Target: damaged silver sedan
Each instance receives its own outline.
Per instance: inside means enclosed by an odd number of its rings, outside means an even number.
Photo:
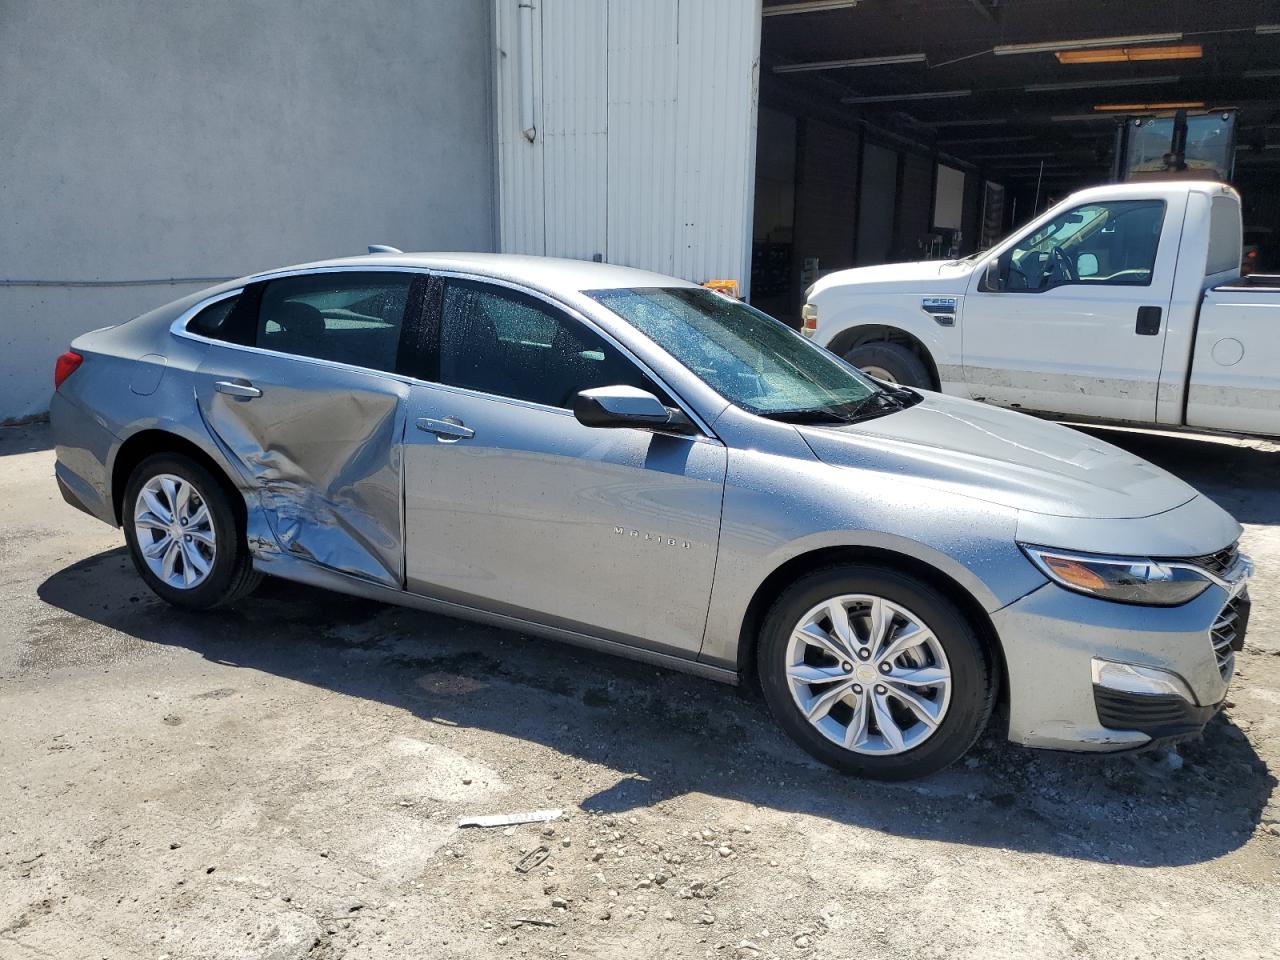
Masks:
[[[52,410],[59,487],[69,503],[123,530],[139,574],[158,595],[182,608],[205,609],[241,600],[265,574],[544,635],[732,682],[753,677],[777,721],[807,751],[843,771],[887,779],[924,775],[962,756],[998,712],[1010,739],[1032,746],[1105,752],[1196,735],[1224,701],[1248,617],[1249,562],[1235,547],[1240,528],[1225,512],[1168,473],[1090,436],[1004,410],[875,381],[747,305],[670,277],[602,264],[508,256],[379,254],[279,270],[220,285],[121,324],[81,336],[57,362]]]

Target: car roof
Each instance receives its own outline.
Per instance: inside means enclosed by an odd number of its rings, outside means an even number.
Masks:
[[[636,268],[590,261],[524,255],[456,252],[452,253],[427,253],[373,254],[315,262],[263,272],[245,280],[264,279],[274,275],[305,270],[332,268],[350,269],[364,267],[392,268],[402,267],[469,274],[506,280],[534,288],[558,292],[641,287],[692,287],[697,285],[684,280]]]

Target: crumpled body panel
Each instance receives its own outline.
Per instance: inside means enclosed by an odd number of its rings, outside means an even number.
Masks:
[[[336,570],[393,587],[402,587],[401,450],[406,385],[396,380],[337,367],[300,363],[294,359],[215,350],[202,366],[197,398],[207,425],[255,490],[279,549]],[[215,384],[230,377],[262,389],[262,396],[246,401],[218,392]]]

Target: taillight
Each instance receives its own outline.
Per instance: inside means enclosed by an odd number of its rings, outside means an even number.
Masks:
[[[79,368],[83,361],[82,356],[72,351],[66,351],[58,357],[55,364],[54,379],[55,391],[59,388],[66,379]]]

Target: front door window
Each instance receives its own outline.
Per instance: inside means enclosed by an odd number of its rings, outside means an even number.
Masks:
[[[989,266],[982,288],[985,292],[1038,293],[1069,284],[1093,286],[1150,286],[1166,207],[1162,200],[1124,200],[1084,204],[1065,212],[1022,239]]]

